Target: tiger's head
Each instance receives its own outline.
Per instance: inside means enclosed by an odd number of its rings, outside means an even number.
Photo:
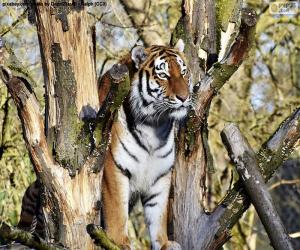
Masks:
[[[174,48],[162,46],[152,46],[146,49],[140,46],[133,49],[131,55],[132,60],[134,63],[137,71],[133,77],[130,99],[131,105],[136,117],[144,121],[152,122],[164,120],[168,119],[179,120],[183,119],[187,114],[191,104],[192,85],[190,81],[190,75],[182,53],[184,49],[184,43],[180,39]]]

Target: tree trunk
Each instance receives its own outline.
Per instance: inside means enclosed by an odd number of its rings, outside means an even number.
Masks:
[[[206,220],[205,208],[207,204],[206,189],[207,167],[209,155],[209,150],[207,140],[206,117],[212,96],[209,94],[207,99],[201,100],[200,95],[196,103],[196,112],[192,115],[187,123],[186,127],[182,129],[181,135],[178,139],[177,149],[177,158],[173,176],[173,191],[170,198],[171,204],[169,209],[173,215],[171,226],[174,239],[182,245],[183,249],[196,249],[202,246],[203,237],[199,237],[199,232],[201,235],[201,221]],[[217,60],[216,25],[216,21],[215,1],[198,0],[194,1],[190,0],[183,1],[182,8],[183,15],[173,33],[172,42],[174,44],[178,38],[183,38],[186,45],[185,54],[188,60],[193,82],[200,82],[211,65]]]
[[[45,130],[50,157],[60,166],[60,174],[49,178],[43,178],[43,183],[49,191],[44,211],[47,219],[49,238],[73,249],[94,249],[95,246],[86,231],[86,226],[91,223],[99,224],[99,203],[101,199],[101,182],[102,172],[93,151],[95,147],[90,121],[95,118],[99,108],[99,101],[97,93],[97,83],[95,67],[94,28],[89,26],[88,17],[86,12],[81,5],[70,9],[64,6],[58,6],[52,7],[47,5],[48,1],[42,1],[43,5],[39,4],[36,8],[36,23],[40,44],[45,83],[46,97]],[[54,3],[59,4],[59,1]]]

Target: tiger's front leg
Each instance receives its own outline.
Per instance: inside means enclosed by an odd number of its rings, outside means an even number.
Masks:
[[[171,182],[171,170],[168,174],[156,180],[152,185],[148,192],[142,196],[142,202],[144,209],[145,218],[150,234],[152,250],[181,250],[181,246],[176,242],[172,241],[168,241],[167,230],[167,209],[169,193]]]
[[[128,176],[117,167],[110,152],[107,156],[107,158],[104,169],[104,174],[102,183],[103,207],[104,222],[105,226],[105,230],[109,238],[111,239],[119,246],[123,249],[131,249],[131,245],[128,236],[128,232],[127,228],[128,222],[128,215],[129,193],[129,181]]]

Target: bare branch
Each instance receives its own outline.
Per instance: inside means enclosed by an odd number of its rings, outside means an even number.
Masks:
[[[291,237],[292,238],[300,238],[300,232],[296,232],[288,235]]]
[[[277,182],[273,184],[269,187],[269,191],[270,190],[274,189],[282,185],[293,185],[300,184],[300,179],[290,180],[280,179],[282,180],[280,180]]]
[[[289,237],[278,214],[274,205],[270,194],[262,176],[259,170],[255,154],[245,137],[241,133],[237,125],[232,123],[227,125],[226,125],[221,134],[223,142],[226,147],[231,159],[235,164],[238,172],[242,180],[248,195],[249,195],[254,206],[269,236],[273,247],[278,250],[293,249],[293,247]]]
[[[0,71],[1,78],[6,85],[17,107],[21,121],[22,121],[24,138],[34,164],[35,171],[40,174],[43,179],[43,175],[53,175],[57,170],[56,174],[60,174],[59,166],[55,163],[49,150],[46,142],[46,138],[44,132],[44,126],[43,119],[40,113],[39,104],[33,91],[29,83],[25,79],[19,78],[12,76],[9,70],[2,67]]]
[[[145,24],[139,25],[136,20],[132,15],[131,11],[132,9],[129,4],[128,1],[122,0],[120,0],[120,2],[124,8],[125,11],[129,19],[132,26],[136,27],[139,37],[145,46],[148,47],[150,46],[152,41],[153,41],[153,37],[148,37],[144,34],[143,27],[144,26],[145,28]],[[144,14],[147,15],[147,13]],[[140,11],[139,9],[138,11]]]
[[[1,37],[5,36],[8,33],[17,25],[26,17],[27,11],[28,10],[24,10],[22,14],[8,27],[1,31],[0,36]]]
[[[265,173],[264,178],[266,182],[268,181],[276,169],[280,167],[284,161],[292,151],[300,138],[300,108],[298,108],[281,124],[277,130],[262,147],[257,155],[260,169]],[[230,191],[229,191],[215,211],[210,215],[220,222],[216,225],[215,238],[216,240],[223,235],[223,232],[231,229],[246,210],[248,209],[250,202],[246,194],[241,181],[238,181]]]
[[[95,240],[95,244],[100,246],[108,250],[121,250],[121,248],[119,247],[113,242],[109,239],[104,230],[100,227],[93,224],[89,224],[87,227],[87,231],[90,235],[93,240]]]

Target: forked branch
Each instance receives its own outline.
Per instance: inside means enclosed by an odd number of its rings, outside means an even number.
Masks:
[[[293,248],[291,241],[276,210],[269,192],[262,175],[259,171],[258,164],[255,153],[249,144],[247,140],[242,134],[237,125],[231,123],[226,126],[225,127],[222,132],[222,138],[231,159],[233,161],[240,176],[246,191],[250,198],[269,236],[272,246],[277,250],[292,250]]]
[[[300,140],[300,108],[298,108],[281,124],[277,130],[263,146],[257,154],[257,160],[265,181],[266,182],[270,179],[275,170],[279,168],[285,160],[298,144]],[[240,180],[238,181],[231,190],[229,190],[226,196],[212,215],[211,215],[213,219],[219,222],[216,229],[215,240],[216,241],[223,236],[225,232],[231,229],[242,215],[248,208],[250,204],[250,201]],[[225,243],[227,239],[223,239],[221,245]],[[215,243],[213,241],[211,245]]]

